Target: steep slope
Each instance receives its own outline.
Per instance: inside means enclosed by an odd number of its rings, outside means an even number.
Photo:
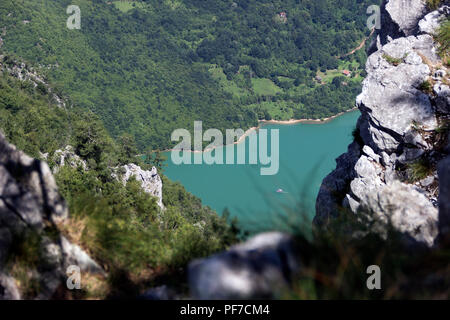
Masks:
[[[66,271],[70,265],[77,265],[80,271],[86,273],[104,273],[101,267],[90,258],[85,252],[62,236],[57,227],[68,219],[68,209],[63,199],[60,195],[55,181],[47,164],[29,157],[5,141],[5,137],[0,133],[0,286],[0,299],[49,299],[54,295],[59,286],[63,285],[67,276]]]
[[[366,66],[367,76],[363,83],[362,93],[357,97],[357,105],[362,114],[354,131],[355,140],[349,147],[347,152],[338,158],[336,169],[324,179],[316,202],[315,231],[311,239],[305,240],[303,233],[292,237],[278,233],[261,234],[223,253],[191,263],[189,273],[191,292],[195,298],[204,299],[282,297],[291,297],[288,292],[294,292],[293,298],[356,299],[429,298],[446,299],[449,295],[450,272],[448,263],[450,219],[450,131],[450,95],[448,65],[438,54],[441,44],[435,41],[437,29],[450,15],[449,7],[444,6],[438,10],[428,13],[425,2],[417,0],[391,0],[384,2],[382,30],[377,35],[378,47],[368,59]],[[362,275],[370,265],[379,266],[382,271],[383,283],[381,290],[368,290]]]
[[[437,54],[439,45],[434,39],[439,25],[449,16],[449,8],[445,6],[427,15],[425,3],[417,0],[403,1],[390,0],[383,3],[384,23],[378,37],[378,50],[368,58],[366,69],[368,75],[364,81],[362,93],[357,97],[357,105],[362,114],[358,122],[355,134],[356,139],[349,147],[348,152],[337,159],[337,168],[323,182],[317,199],[315,223],[322,226],[345,211],[350,211],[358,217],[390,224],[396,229],[406,234],[413,240],[432,247],[445,220],[441,215],[448,215],[443,205],[438,214],[438,194],[442,203],[450,201],[446,185],[449,181],[437,171],[438,163],[449,155],[448,143],[450,107],[450,98],[448,67]]]
[[[222,250],[236,241],[238,230],[209,208],[203,206],[200,200],[191,195],[179,184],[169,180],[148,161],[136,156],[137,150],[131,137],[125,136],[114,142],[94,114],[81,111],[56,94],[47,79],[29,65],[1,56],[0,63],[0,131],[5,133],[0,138],[0,298],[84,298],[135,297],[160,276],[167,276],[184,268],[187,261]],[[82,273],[82,290],[69,291],[65,286],[66,270],[69,265],[78,265]],[[93,265],[98,272],[90,275]],[[174,280],[181,288],[184,282]],[[19,148],[34,157],[26,156]]]
[[[365,27],[365,12],[371,1],[344,0],[296,1],[264,0],[226,1],[220,0],[200,1],[196,0],[168,1],[52,1],[48,0],[22,1],[5,0],[0,3],[0,35],[4,52],[22,57],[41,67],[53,84],[78,106],[97,114],[114,138],[126,133],[133,135],[140,150],[168,148],[171,144],[170,135],[175,128],[192,129],[194,120],[202,120],[205,128],[248,128],[256,125],[257,118],[322,118],[347,110],[356,96],[361,79],[360,74],[365,59],[364,50],[341,60],[335,59],[358,45],[368,32]],[[79,5],[81,10],[81,30],[69,30],[65,24],[69,16],[66,12],[68,5]],[[351,69],[353,77],[345,79],[340,72],[344,69]],[[323,85],[315,80],[320,68],[323,79]],[[287,15],[286,21],[280,18],[281,12]],[[338,9],[330,12],[330,6]]]

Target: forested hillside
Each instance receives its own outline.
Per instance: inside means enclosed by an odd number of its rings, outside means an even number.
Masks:
[[[59,190],[67,202],[70,214],[68,221],[60,226],[60,232],[83,248],[109,272],[109,276],[91,289],[91,283],[80,293],[83,298],[102,298],[118,294],[127,295],[139,294],[140,285],[147,285],[160,276],[166,276],[174,271],[177,276],[188,261],[226,248],[237,240],[238,231],[234,222],[230,224],[226,217],[220,217],[208,207],[203,206],[200,200],[187,192],[181,184],[172,182],[159,172],[163,180],[162,192],[165,211],[159,208],[155,199],[143,190],[137,181],[133,180],[124,185],[115,178],[116,169],[123,164],[136,163],[146,170],[157,163],[144,163],[141,157],[136,156],[137,149],[131,136],[121,135],[116,141],[112,139],[97,116],[89,111],[81,111],[76,108],[66,108],[55,103],[55,96],[46,82],[36,83],[28,79],[30,73],[38,75],[23,63],[0,56],[0,132],[19,149],[36,158],[47,159],[50,167],[54,169],[56,165],[53,160],[56,150],[71,144],[75,153],[87,166],[70,165],[68,161],[54,173]],[[33,291],[30,275],[22,274],[23,269],[11,267],[13,274],[21,279],[24,292]],[[135,277],[127,283],[128,289],[117,288],[131,273]],[[35,251],[26,253],[28,261],[32,261]],[[25,79],[19,80],[20,75]]]
[[[139,149],[162,149],[171,145],[170,134],[176,128],[192,128],[194,120],[203,120],[204,127],[229,128],[255,126],[257,119],[322,118],[350,108],[359,89],[362,65],[365,60],[364,49],[344,58],[339,58],[358,46],[370,32],[366,27],[366,8],[374,2],[367,0],[235,0],[102,1],[72,0],[51,1],[37,0],[3,0],[0,5],[0,36],[2,40],[1,50],[6,54],[21,57],[41,67],[58,91],[83,109],[96,113],[114,138],[128,132],[135,138]],[[81,30],[68,30],[66,8],[73,3],[81,8]],[[347,78],[341,73],[346,69],[352,73]]]

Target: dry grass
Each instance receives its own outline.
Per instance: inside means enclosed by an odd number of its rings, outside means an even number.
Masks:
[[[58,228],[69,241],[78,245],[81,245],[82,241],[81,240],[83,233],[86,227],[87,219],[88,218],[78,218],[71,217],[68,219],[63,223],[58,225]]]
[[[429,10],[434,10],[438,9],[441,4],[441,3],[445,2],[442,0],[426,0],[427,6]]]
[[[441,57],[443,61],[441,61],[434,63],[428,58],[424,55],[418,52],[417,53],[422,59],[423,63],[427,65],[430,69],[430,73],[433,74],[438,70],[443,69],[447,69],[448,65],[450,61],[450,56],[445,57]],[[446,76],[441,79],[442,83],[449,85],[450,81],[447,74]],[[426,81],[429,81],[432,88],[436,82],[431,78],[430,78]],[[445,62],[446,60],[447,58],[447,62]]]
[[[441,56],[444,63],[447,67],[450,66],[450,19],[447,19],[441,26],[437,36],[437,40],[440,44],[439,53]]]

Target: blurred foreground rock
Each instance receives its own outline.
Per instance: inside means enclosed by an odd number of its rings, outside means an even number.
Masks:
[[[192,297],[196,299],[266,299],[275,298],[282,294],[289,287],[292,277],[300,269],[300,263],[296,257],[294,241],[290,236],[277,232],[257,235],[246,242],[235,246],[227,251],[208,258],[192,262],[189,266],[189,285]]]
[[[57,224],[63,223],[68,217],[68,210],[63,199],[60,195],[55,181],[49,168],[46,163],[32,158],[20,151],[6,141],[4,136],[0,133],[0,299],[48,299],[52,297],[59,286],[64,285],[67,277],[65,273],[68,266],[76,263],[82,271],[89,271],[104,272],[80,247],[72,244],[59,234]],[[24,274],[25,278],[17,279]],[[18,250],[22,247],[27,249]]]

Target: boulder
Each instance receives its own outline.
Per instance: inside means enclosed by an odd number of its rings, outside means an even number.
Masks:
[[[20,300],[21,296],[18,288],[15,282],[15,279],[5,274],[0,271],[0,300]]]
[[[296,259],[294,241],[290,236],[274,232],[257,235],[246,242],[235,246],[227,251],[205,259],[193,261],[189,266],[188,274],[191,296],[195,299],[253,299],[274,298],[282,294],[288,287],[293,275],[300,269],[300,262]]]
[[[63,236],[61,236],[61,247],[66,266],[75,265],[79,267],[81,271],[90,273],[91,274],[100,274],[106,276],[106,274],[102,268],[84,251],[77,245],[70,242]]]
[[[366,214],[374,218],[380,223],[374,229],[384,234],[388,225],[417,242],[432,247],[438,234],[438,209],[427,199],[425,195],[417,190],[414,186],[396,181],[389,185],[384,185],[375,192],[369,192],[365,194],[365,198],[360,202],[359,212]]]
[[[416,48],[421,47],[428,43],[428,35],[420,38],[412,37],[397,39],[383,47],[383,49],[371,55],[367,62],[366,68],[368,75],[364,81],[362,92],[357,99],[357,104],[362,113],[361,134],[365,144],[371,147],[375,152],[384,151],[391,153],[397,150],[404,137],[411,129],[412,123],[420,123],[425,130],[434,130],[437,126],[437,121],[429,96],[416,89],[426,80],[430,73],[430,69],[417,54]],[[391,64],[386,60],[387,56],[404,61],[397,66]],[[409,56],[409,60],[404,59]]]
[[[432,35],[436,35],[437,31],[439,28],[441,24],[450,14],[450,7],[446,6],[442,6],[441,8],[430,13],[429,13],[421,20],[418,22],[420,32]]]
[[[436,102],[436,109],[439,113],[446,114],[450,114],[450,87],[440,82],[438,82],[433,86],[433,90],[436,96],[435,100]]]
[[[140,299],[147,300],[176,300],[177,298],[177,294],[171,289],[167,286],[163,285],[158,287],[152,288],[148,290],[142,295],[141,294]]]
[[[388,42],[388,37],[394,39],[412,35],[416,33],[418,29],[418,23],[425,14],[426,12],[426,3],[422,0],[384,0],[381,9],[381,22],[380,39],[382,46]]]
[[[17,150],[14,146],[7,143],[3,135],[0,134],[0,226],[6,226],[15,229],[27,227],[34,227],[41,231],[44,226],[44,220],[48,220],[55,223],[65,220],[68,216],[68,210],[64,200],[60,195],[56,183],[50,170],[46,163],[32,158],[22,152]]]

